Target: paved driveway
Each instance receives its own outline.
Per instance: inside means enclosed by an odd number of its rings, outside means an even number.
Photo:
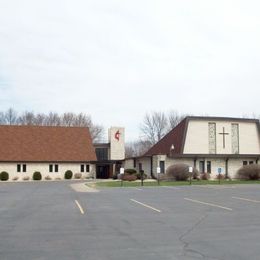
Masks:
[[[103,189],[97,193],[79,193],[72,189],[69,182],[34,182],[30,183],[0,183],[0,260],[61,259],[117,260],[140,259],[144,260],[183,259],[221,259],[230,260],[259,259],[260,223],[260,185],[214,186],[125,188]]]

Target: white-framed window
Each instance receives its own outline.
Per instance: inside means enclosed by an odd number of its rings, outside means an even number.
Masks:
[[[59,165],[57,164],[49,164],[49,172],[59,172]]]
[[[17,164],[17,172],[26,172],[27,170],[27,165],[25,164]]]
[[[89,172],[90,170],[90,165],[88,164],[81,164],[80,167],[80,172],[83,172],[81,173],[85,172]]]

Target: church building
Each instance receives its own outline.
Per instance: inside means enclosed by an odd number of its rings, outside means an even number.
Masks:
[[[251,119],[216,117],[199,117],[189,116],[182,121],[141,157],[128,159],[125,162],[125,168],[134,168],[138,171],[143,170],[148,176],[157,178],[157,168],[160,167],[161,174],[164,174],[169,166],[174,164],[183,163],[196,168],[202,173],[209,173],[212,179],[216,178],[217,174],[221,173],[227,177],[235,178],[237,170],[244,165],[251,164],[258,164],[260,156],[259,120]]]

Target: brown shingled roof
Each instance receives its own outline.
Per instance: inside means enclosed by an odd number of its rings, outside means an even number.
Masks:
[[[147,152],[146,152],[144,156],[150,156],[160,154],[169,154],[171,151],[171,154],[181,154],[183,149],[184,144],[184,140],[186,128],[186,124],[188,120],[188,118],[186,118],[183,120],[173,129],[166,135]],[[172,145],[174,145],[174,149],[172,151],[171,148]]]
[[[13,162],[11,161],[20,162],[76,162],[95,161],[96,157],[90,134],[88,128],[78,127],[57,127],[35,126],[0,126],[0,161],[5,162]]]

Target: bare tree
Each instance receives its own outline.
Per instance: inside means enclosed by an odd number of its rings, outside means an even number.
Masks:
[[[185,114],[180,114],[176,111],[175,110],[171,110],[168,115],[169,128],[169,132],[171,130],[179,124],[187,115]]]
[[[61,125],[66,126],[73,126],[74,124],[76,115],[73,113],[71,112],[68,112],[64,113],[61,117]]]
[[[144,117],[143,123],[141,125],[142,140],[148,142],[152,145],[153,145],[159,141],[166,133],[168,129],[168,123],[167,118],[163,112],[152,112],[149,114],[147,113]]]
[[[43,114],[40,113],[36,115],[34,119],[34,121],[35,125],[40,126],[46,125],[45,124],[46,120],[46,116],[47,115]]]
[[[97,143],[101,141],[102,139],[103,141],[104,134],[104,130],[103,126],[95,124],[96,125],[92,124],[89,128],[90,134],[92,138],[92,141]]]
[[[151,147],[151,143],[147,141],[137,140],[138,141],[129,142],[125,144],[125,150],[126,158],[136,157],[144,155]]]
[[[92,125],[92,121],[90,116],[89,116],[85,114],[81,113],[77,115],[76,115],[74,123],[74,126],[85,127],[90,127]]]
[[[0,124],[5,124],[6,120],[5,122],[5,116],[3,112],[0,112]]]
[[[35,116],[33,112],[31,112],[25,111],[23,114],[18,117],[17,122],[20,125],[34,125],[35,123]]]
[[[10,125],[14,125],[17,124],[17,113],[14,109],[10,108],[4,113],[4,116],[6,124]]]
[[[45,121],[45,125],[48,126],[60,126],[61,122],[61,120],[59,114],[58,114],[54,112],[50,112],[46,117]]]

